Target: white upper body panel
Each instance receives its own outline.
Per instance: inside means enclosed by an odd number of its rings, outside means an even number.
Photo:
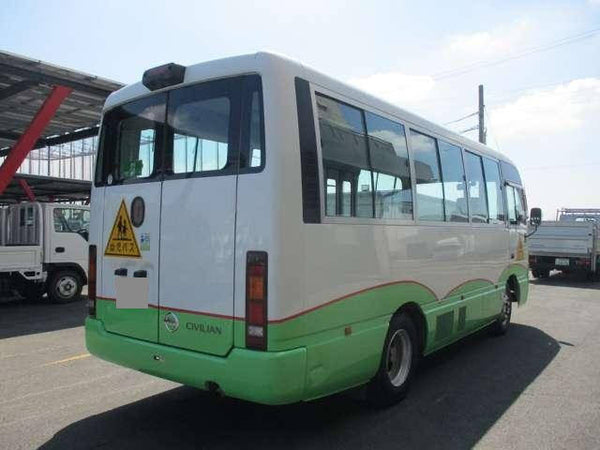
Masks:
[[[295,77],[303,78],[313,85],[371,111],[378,112],[487,156],[509,162],[508,158],[485,146],[466,138],[402,109],[304,66],[298,62],[273,54],[261,52],[255,54],[222,59],[190,66],[186,69],[184,83],[163,89],[168,90],[188,84],[244,74],[257,73],[262,77],[265,125],[265,167],[261,172],[244,174],[238,177],[236,206],[234,316],[243,317],[245,313],[245,290],[246,252],[252,250],[267,251],[269,260],[269,320],[280,320],[350,293],[381,284],[403,280],[413,280],[429,286],[440,299],[452,289],[466,281],[476,279],[496,280],[509,262],[508,230],[504,224],[479,226],[475,224],[405,222],[390,224],[353,223],[348,221],[337,224],[327,220],[320,224],[304,224],[302,216],[302,197],[298,122],[294,83]],[[149,90],[139,82],[112,93],[105,104],[105,111],[134,99],[159,92]],[[93,192],[93,218],[103,217],[96,199],[106,194]],[[99,226],[92,224],[93,240],[99,240]]]

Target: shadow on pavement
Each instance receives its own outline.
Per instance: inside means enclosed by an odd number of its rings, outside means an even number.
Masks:
[[[331,449],[366,448],[468,448],[476,444],[559,352],[559,345],[554,339],[538,329],[513,323],[507,336],[491,338],[481,333],[424,360],[407,399],[395,406],[384,410],[373,410],[347,393],[312,402],[282,407],[269,407],[228,399],[217,399],[192,388],[180,387],[73,423],[57,433],[41,448],[87,448],[104,446],[108,448],[262,448],[322,448]]]
[[[585,274],[575,273],[565,274],[565,273],[553,271],[548,278],[534,278],[530,279],[530,282],[535,285],[576,288],[600,290],[600,281],[592,281],[587,278]]]
[[[82,326],[87,314],[86,298],[67,304],[51,304],[46,297],[34,302],[18,300],[0,303],[0,339],[33,334],[53,331]]]

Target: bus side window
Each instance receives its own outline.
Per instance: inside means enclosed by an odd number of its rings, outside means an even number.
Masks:
[[[341,191],[340,214],[341,216],[350,217],[352,214],[352,184],[350,180],[342,180],[341,187]]]
[[[517,224],[517,218],[515,196],[515,188],[509,185],[506,185],[507,209],[508,217],[510,224]]]
[[[337,213],[337,172],[332,170],[327,172],[326,185],[326,190],[325,194],[326,198],[326,215],[331,216],[335,216]]]
[[[252,168],[258,168],[263,165],[264,141],[264,132],[262,98],[260,79],[258,76],[250,76],[245,79],[245,95],[248,100],[249,97],[249,105],[244,113],[249,117],[244,119],[249,130],[247,141],[244,138],[244,147],[242,153],[248,152],[248,156],[242,159],[240,168],[244,168],[244,159],[248,159],[247,167]]]
[[[411,143],[414,156],[414,160],[416,179],[417,212],[419,220],[432,221],[445,221],[443,187],[437,149],[436,139],[418,132],[411,129]]]
[[[516,221],[522,224],[526,224],[527,213],[526,212],[526,206],[523,189],[519,188],[514,188],[515,199],[516,211]]]
[[[326,206],[325,211],[327,216],[342,215],[349,215],[347,207],[349,202],[352,216],[373,218],[373,200],[372,177],[368,159],[365,127],[362,111],[349,105],[339,102],[327,97],[317,94],[317,102],[324,173],[328,174],[325,181],[326,199]],[[348,203],[348,192],[352,194]]]
[[[466,195],[465,175],[460,147],[453,145],[438,139],[438,145],[442,170],[442,175],[444,190],[444,201],[446,216],[446,221],[455,222],[468,222],[469,218]]]
[[[522,185],[521,177],[516,167],[511,164],[504,161],[501,161],[500,163],[503,176],[505,180],[519,185]]]
[[[478,155],[467,151],[465,154],[465,160],[467,175],[469,202],[472,222],[477,223],[488,223],[488,213],[487,196],[482,164],[482,158]]]
[[[375,217],[413,220],[413,209],[409,158],[404,126],[398,123],[372,113],[365,112],[369,144],[369,149],[373,171],[375,198]]]
[[[489,216],[490,223],[497,223],[505,221],[504,212],[504,201],[501,186],[501,180],[498,163],[488,158],[484,158],[483,161],[487,192],[489,212],[490,218]]]

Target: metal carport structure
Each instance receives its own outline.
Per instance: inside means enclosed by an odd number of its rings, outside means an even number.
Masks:
[[[109,94],[124,85],[117,82],[7,52],[0,51],[0,160],[4,159],[0,168],[0,195],[2,195],[27,155],[34,149],[48,148],[48,159],[51,158],[51,148],[56,145],[77,141],[97,135],[102,105]],[[27,178],[21,178],[19,184],[24,187],[27,183]]]
[[[13,178],[4,191],[0,196],[0,205],[34,199],[39,201],[58,202],[72,202],[81,201],[85,202],[89,200],[91,188],[91,181],[32,175],[26,174],[15,174]]]

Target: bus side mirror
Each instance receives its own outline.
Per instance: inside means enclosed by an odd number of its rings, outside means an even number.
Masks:
[[[534,226],[539,226],[542,220],[542,212],[540,208],[531,208],[530,215],[530,224]]]

